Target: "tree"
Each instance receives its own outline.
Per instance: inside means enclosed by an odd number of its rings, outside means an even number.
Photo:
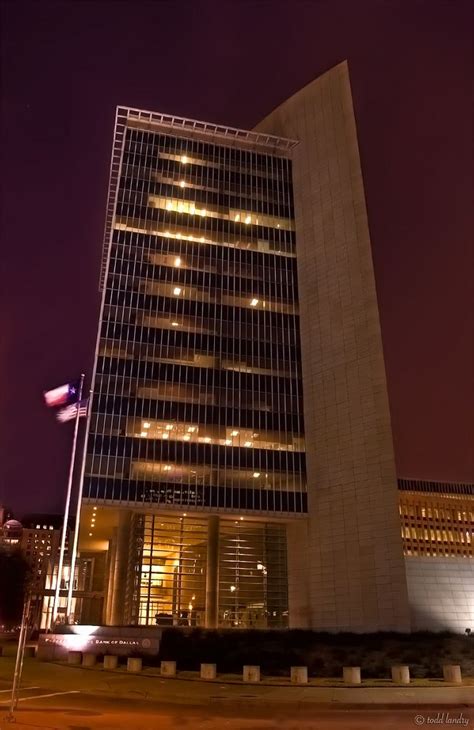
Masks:
[[[29,565],[25,558],[19,549],[13,550],[0,546],[0,624],[8,628],[12,628],[18,625],[21,621],[24,601],[27,588],[31,573]]]

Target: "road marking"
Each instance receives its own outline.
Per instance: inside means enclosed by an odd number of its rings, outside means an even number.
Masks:
[[[72,691],[58,692],[40,695],[29,697],[23,697],[18,699],[18,702],[31,700],[36,699],[47,698],[55,696],[64,695],[75,693],[81,693],[77,689]],[[1,701],[0,704],[8,704],[9,701]]]
[[[35,689],[40,689],[40,687],[38,686],[32,686],[30,687],[25,687],[21,688],[21,691],[27,691]],[[0,690],[0,693],[12,692],[12,688],[9,688],[9,689]]]

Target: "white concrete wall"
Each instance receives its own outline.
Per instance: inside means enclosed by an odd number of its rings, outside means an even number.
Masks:
[[[420,557],[405,557],[412,630],[450,630],[464,633],[465,628],[471,628],[474,633],[474,559],[466,557],[452,558]]]
[[[362,175],[347,63],[342,63],[304,88],[272,112],[256,129],[301,141],[292,151],[299,288],[304,406],[308,479],[308,546],[302,557],[301,541],[289,539],[290,598],[291,623],[329,631],[409,630],[409,611],[400,526],[398,496],[383,353]],[[303,558],[307,573],[308,611],[305,607],[305,595],[298,599],[291,573]]]

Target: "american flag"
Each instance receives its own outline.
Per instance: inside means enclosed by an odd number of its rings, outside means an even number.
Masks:
[[[78,406],[79,408],[79,417],[87,417],[89,400],[87,397],[86,399],[81,400],[79,404],[77,403],[72,404],[58,411],[56,415],[57,420],[62,423],[75,419],[77,416]]]

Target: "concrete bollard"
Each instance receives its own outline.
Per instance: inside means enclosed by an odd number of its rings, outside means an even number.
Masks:
[[[95,665],[97,660],[97,656],[95,654],[89,653],[84,653],[82,659],[82,666],[87,667],[91,667]]]
[[[78,651],[68,651],[68,664],[76,665],[80,665],[82,662],[82,653]]]
[[[176,676],[176,662],[174,661],[161,661],[161,675],[164,676]]]
[[[410,684],[410,671],[408,666],[404,665],[396,665],[391,667],[391,671],[392,681],[397,683],[404,684]]]
[[[116,655],[105,655],[103,664],[104,670],[113,670],[117,668],[118,664],[118,656]]]
[[[446,682],[461,684],[462,682],[462,678],[461,667],[458,665],[443,665],[442,670],[443,668],[443,677]]]
[[[200,675],[201,679],[211,680],[216,679],[216,664],[201,663],[200,668]]]
[[[136,673],[141,672],[142,668],[142,658],[136,657],[129,657],[127,660],[127,671],[132,673]]]
[[[300,684],[304,684],[308,683],[308,670],[306,666],[293,666],[290,670],[290,679],[291,683]]]
[[[243,665],[243,682],[260,682],[260,666],[254,665]]]
[[[361,684],[361,672],[360,667],[343,667],[343,681],[347,684]]]

